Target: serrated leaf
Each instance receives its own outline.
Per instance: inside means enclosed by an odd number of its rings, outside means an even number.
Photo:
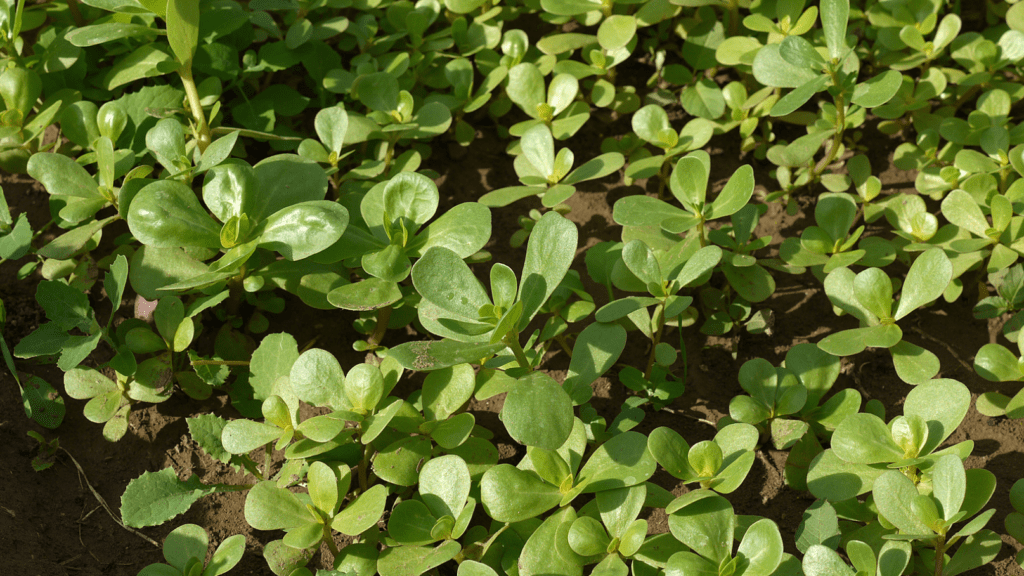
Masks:
[[[167,521],[187,511],[193,503],[202,497],[217,491],[215,487],[206,486],[201,483],[198,477],[194,475],[185,481],[180,480],[172,468],[166,468],[158,472],[146,472],[130,482],[121,499],[121,516],[125,525],[133,527],[153,526]]]

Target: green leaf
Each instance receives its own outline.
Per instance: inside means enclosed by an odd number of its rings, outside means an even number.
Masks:
[[[523,304],[523,311],[519,324],[520,331],[525,328],[558,286],[567,272],[574,258],[578,242],[578,232],[575,224],[552,210],[544,215],[532,230],[527,248],[526,259],[523,266],[518,298]]]
[[[373,461],[373,470],[379,477],[387,482],[401,486],[414,486],[418,481],[418,471],[423,462],[430,457],[431,443],[429,438],[422,436],[414,436],[401,439],[389,445],[379,452]]]
[[[172,531],[165,539],[163,549],[164,558],[168,563],[183,572],[188,562],[194,559],[198,559],[202,565],[205,560],[209,545],[207,532],[201,527],[194,524],[185,524]]]
[[[363,280],[335,288],[327,294],[327,299],[330,304],[336,307],[348,310],[375,310],[392,304],[401,299],[403,295],[397,284],[393,282],[387,282],[378,278],[370,277]]]
[[[684,109],[691,115],[710,120],[720,118],[725,112],[726,102],[721,89],[711,80],[704,78],[692,86],[685,87],[681,94],[680,101]]]
[[[917,386],[908,394],[904,404],[904,415],[917,415],[924,419],[929,429],[927,441],[921,450],[921,454],[928,454],[935,450],[941,443],[953,433],[963,420],[970,406],[970,392],[964,384],[950,379],[936,379]]]
[[[649,450],[658,463],[670,474],[685,481],[690,481],[699,475],[693,470],[687,458],[690,447],[684,438],[677,432],[667,427],[660,427],[651,432],[648,443]]]
[[[212,487],[204,486],[197,476],[192,476],[186,481],[179,480],[173,468],[166,468],[158,472],[146,472],[130,482],[121,498],[121,517],[125,525],[138,528],[160,524],[185,512],[200,498],[217,490]]]
[[[933,466],[931,473],[933,490],[932,494],[942,507],[941,512],[944,520],[948,521],[961,509],[966,493],[966,474],[963,463],[956,454],[947,454],[937,460]]]
[[[48,318],[64,330],[69,331],[76,328],[89,332],[94,321],[94,313],[89,303],[88,296],[78,289],[58,281],[41,281],[38,286],[36,292],[36,298]]]
[[[733,173],[723,189],[712,203],[708,219],[715,219],[733,215],[748,203],[752,195],[755,183],[753,169],[750,165],[743,165]]]
[[[981,376],[987,380],[997,382],[1018,381],[1024,378],[1018,366],[1017,356],[1005,347],[998,344],[985,344],[978,352],[974,361],[974,369]]]
[[[573,427],[573,417],[572,402],[568,394],[551,377],[539,372],[534,372],[529,375],[516,381],[509,391],[499,416],[513,439],[524,445],[556,450],[566,441]]]
[[[680,509],[673,511],[669,516],[669,528],[673,536],[705,558],[710,559],[716,566],[725,559],[730,557],[736,524],[736,518],[731,504],[723,497],[713,494],[708,495]]]
[[[349,536],[357,536],[376,525],[383,515],[388,493],[387,487],[382,484],[376,484],[360,495],[342,511],[335,516],[331,524],[331,528]]]
[[[583,558],[574,552],[569,544],[568,535],[573,523],[577,518],[576,512],[570,507],[566,507],[546,519],[529,538],[523,548],[519,560],[519,576],[580,576],[582,571]]]
[[[903,76],[899,71],[890,69],[885,71],[866,81],[855,86],[851,99],[851,103],[867,108],[872,108],[880,106],[888,102],[895,96],[902,84]]]
[[[709,161],[706,154],[695,154],[681,158],[671,172],[670,187],[673,194],[689,211],[696,213],[701,213],[705,204],[708,179],[708,169]]]
[[[614,51],[624,47],[632,40],[636,33],[637,25],[635,18],[631,16],[621,15],[613,15],[604,19],[599,28],[597,35],[598,41],[602,48],[607,51]]]
[[[868,347],[875,347],[890,348],[898,343],[902,337],[902,332],[897,325],[879,325],[842,331],[830,335],[818,342],[818,347],[822,350],[835,356],[848,356],[858,354]]]
[[[546,103],[545,90],[545,84],[543,76],[533,63],[520,63],[509,70],[506,90],[509,98],[527,114],[532,118],[539,118],[538,105]]]
[[[28,174],[41,183],[50,195],[65,203],[66,207],[60,210],[62,218],[72,223],[77,223],[91,217],[107,203],[101,194],[95,181],[84,168],[66,156],[50,153],[36,153],[29,159],[27,167]]]
[[[470,492],[471,484],[470,472],[464,460],[460,456],[450,454],[431,459],[421,468],[418,490],[425,504],[430,510],[432,515],[438,519],[446,515],[457,517],[461,514]]]
[[[632,486],[644,482],[652,476],[658,464],[647,447],[647,437],[631,430],[616,435],[597,448],[577,475],[577,489],[581,489],[583,493],[589,493]]]
[[[169,0],[167,4],[166,17],[168,40],[178,60],[186,71],[191,69],[192,61],[198,43],[200,16],[199,0]]]
[[[284,374],[289,374],[288,385],[298,398],[314,406],[323,407],[329,406],[336,409],[348,409],[350,405],[344,393],[345,377],[343,370],[335,357],[325,350],[313,348],[297,355],[293,337],[283,334],[268,343],[267,358],[252,368],[259,368],[260,372],[254,372],[263,384],[270,383],[271,387],[267,392],[277,394],[274,388]],[[271,356],[280,348],[281,360],[279,364],[275,363]],[[265,343],[272,337],[267,337]],[[268,380],[274,376],[274,381]]]
[[[667,114],[661,106],[651,104],[639,109],[632,115],[631,124],[633,131],[642,139],[657,146],[664,148],[669,148],[675,145],[678,140],[678,136],[671,127]]]
[[[814,545],[824,545],[836,550],[840,542],[840,533],[837,514],[831,504],[824,500],[817,500],[804,512],[802,520],[795,533],[796,546],[802,553],[807,554]]]
[[[572,394],[577,387],[589,386],[612,367],[624,350],[627,338],[625,329],[618,324],[607,324],[596,322],[589,325],[577,336],[573,349],[573,353],[563,387]]]
[[[876,478],[888,469],[881,465],[854,464],[841,459],[833,450],[826,450],[814,458],[810,465],[807,476],[807,485],[811,493],[818,498],[826,499],[832,502],[839,502],[862,494],[870,490]]]
[[[850,8],[849,0],[823,0],[820,9],[820,16],[826,43],[831,58],[836,61],[843,56],[847,50],[846,41],[846,33]]]
[[[377,570],[381,576],[419,576],[447,562],[456,556],[461,550],[460,544],[452,539],[444,542],[435,548],[414,546],[390,547],[384,550],[377,561]]]
[[[832,437],[832,449],[838,457],[848,462],[862,464],[869,464],[895,462],[903,458],[903,451],[893,440],[889,429],[881,419],[874,415],[865,413],[858,413],[847,417],[836,429]]]
[[[254,195],[253,202],[249,216],[252,221],[259,222],[283,208],[303,202],[324,200],[328,187],[328,177],[322,168],[316,163],[292,154],[280,154],[261,161],[253,167],[254,178],[259,184],[258,193]]]
[[[424,254],[413,267],[412,274],[413,284],[422,297],[435,305],[458,318],[473,320],[479,319],[479,311],[482,307],[491,303],[485,290],[459,255],[449,249],[442,247],[433,247]]]
[[[918,256],[910,268],[901,291],[901,297],[894,318],[899,320],[918,308],[937,299],[944,291],[952,278],[953,266],[943,250],[939,248],[933,248]]]
[[[943,569],[943,574],[947,576],[953,576],[985,565],[995,559],[1002,547],[1002,542],[999,535],[989,530],[982,530],[976,534],[968,537],[959,547],[951,560]]]
[[[74,28],[65,34],[65,40],[77,47],[89,47],[121,39],[138,38],[151,38],[161,34],[159,30],[144,25],[115,22],[104,23]]]
[[[340,239],[348,223],[349,216],[347,210],[339,204],[331,201],[322,200],[305,202],[284,208],[273,214],[266,221],[260,239],[260,246],[279,252],[290,260],[300,260],[324,250]]]
[[[475,386],[475,374],[470,364],[460,364],[445,369],[434,371],[427,375],[423,382],[421,399],[423,415],[428,419],[438,421],[447,419],[469,401]]]
[[[147,185],[140,191],[130,205],[128,219],[129,228],[137,239],[144,244],[155,247],[204,247],[217,249],[221,248],[220,227],[206,212],[190,188],[180,182],[164,180]]]
[[[254,399],[261,401],[265,400],[275,393],[274,387],[279,378],[288,377],[299,356],[297,343],[292,335],[285,333],[266,335],[260,345],[252,355],[249,368],[251,372],[249,383],[252,387]],[[326,394],[320,395],[308,392],[309,381],[300,378],[292,378],[290,385],[300,398],[317,406],[324,406],[330,396]],[[316,384],[325,387],[335,384],[335,380]],[[317,373],[317,377],[325,375]],[[314,351],[311,355],[318,354]]]
[[[802,561],[803,570],[806,576],[855,576],[856,572],[845,563],[836,551],[831,548],[821,545],[816,544],[809,548]]]
[[[780,99],[772,108],[770,114],[774,117],[786,116],[796,111],[808,101],[815,94],[823,90],[830,79],[827,75],[819,75],[814,78],[800,85]]]
[[[222,441],[225,449],[232,454],[245,454],[252,450],[263,446],[278,439],[283,431],[278,427],[249,420],[233,420],[226,425],[222,434]]]
[[[478,362],[483,358],[489,357],[505,348],[505,343],[466,343],[449,340],[408,342],[389,349],[388,355],[396,360],[405,368],[420,371],[430,371],[470,362]]]
[[[289,530],[316,522],[315,518],[298,497],[287,489],[279,488],[274,482],[264,481],[255,485],[247,494],[244,509],[245,518],[249,525],[258,530]]]
[[[891,280],[885,272],[878,268],[869,268],[857,274],[854,280],[854,295],[863,307],[880,319],[890,319],[893,300],[893,289]]]
[[[353,88],[357,97],[362,104],[375,111],[388,113],[397,109],[399,101],[399,83],[395,76],[388,72],[376,72],[358,78]]]
[[[588,516],[584,516],[576,519],[573,523],[568,534],[568,542],[573,551],[583,556],[592,556],[605,553],[610,542],[610,538],[599,520]]]
[[[775,572],[783,557],[783,542],[778,526],[772,521],[766,518],[757,521],[746,530],[737,551],[738,564],[737,568],[740,574],[747,576],[768,576]]]
[[[810,42],[805,39],[801,36],[793,35],[785,37],[779,45],[779,55],[787,62],[798,67],[816,70],[820,70],[825,67],[826,62]]]
[[[897,374],[903,381],[909,384],[921,384],[935,377],[940,369],[940,360],[931,352],[906,341],[902,341],[890,348]]]
[[[912,511],[911,504],[919,494],[913,482],[900,472],[891,469],[876,479],[873,488],[874,499],[880,515],[898,528],[904,533],[911,534],[930,534],[934,532]]]
[[[795,66],[787,61],[780,55],[780,44],[769,44],[759,49],[755,57],[752,68],[756,80],[764,86],[787,88],[796,88],[818,78],[820,74],[811,69]]]
[[[232,569],[241,559],[245,551],[245,536],[242,534],[235,534],[222,541],[215,551],[202,576],[218,576]]]
[[[535,517],[558,505],[562,498],[559,488],[543,481],[535,473],[518,469],[508,464],[499,464],[486,471],[480,481],[481,502],[490,517],[499,522],[517,522]]]

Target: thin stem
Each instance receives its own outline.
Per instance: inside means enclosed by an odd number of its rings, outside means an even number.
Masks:
[[[936,554],[934,568],[934,576],[942,576],[943,572],[944,564],[945,535],[939,535],[936,541],[935,550]]]
[[[334,540],[332,531],[329,524],[325,522],[323,531],[324,535],[323,538],[332,554],[335,559],[340,555],[340,551],[336,544]]]
[[[652,341],[652,345],[644,375],[644,379],[650,379],[656,359],[656,349],[661,340],[663,333],[665,324],[664,311],[664,303],[659,304],[654,313],[658,320],[658,328]]]
[[[517,361],[522,368],[532,371],[532,366],[527,358],[523,349],[518,341],[518,334],[511,332],[503,339],[504,342],[513,352]]]
[[[368,341],[370,349],[378,347],[383,338],[386,331],[392,310],[392,306],[389,305],[377,310],[376,326]]]
[[[362,460],[359,466],[358,474],[360,493],[364,493],[368,488],[368,471],[372,448],[371,444],[366,444],[364,447],[364,451]]]
[[[204,152],[211,142],[211,135],[201,103],[198,91],[192,75],[191,66],[184,66],[178,71],[181,78],[185,89],[190,109],[197,126],[197,132],[198,138],[197,143],[200,153]]]
[[[194,366],[211,365],[240,366],[250,366],[250,361],[214,360],[201,360],[195,360],[190,363]]]
[[[836,129],[829,152],[823,160],[817,164],[812,171],[808,183],[817,181],[826,168],[835,160],[842,145],[842,141],[845,129],[845,103],[842,93],[838,93],[835,98],[836,114]]]
[[[272,444],[268,443],[265,447],[263,469],[263,474],[265,479],[271,478],[270,471],[271,462],[270,462],[273,449]]]

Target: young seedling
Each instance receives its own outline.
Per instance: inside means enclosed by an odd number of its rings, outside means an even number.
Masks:
[[[928,381],[938,373],[940,367],[938,359],[934,354],[902,339],[902,331],[896,323],[918,308],[938,299],[947,288],[953,273],[952,263],[940,248],[932,248],[918,256],[911,266],[903,285],[900,298],[894,312],[893,284],[888,275],[879,268],[870,268],[856,274],[846,267],[834,269],[825,279],[825,291],[835,307],[860,319],[861,327],[832,334],[817,343],[821,349],[836,356],[847,356],[859,353],[867,347],[880,347],[889,349],[898,376],[905,382],[916,385]]]
[[[138,576],[218,576],[231,570],[241,560],[245,550],[245,537],[241,534],[236,534],[222,541],[213,553],[209,564],[205,563],[209,545],[206,529],[193,524],[185,524],[172,531],[165,540],[163,546],[163,554],[167,564],[161,563],[151,564],[140,571]]]
[[[699,442],[691,447],[676,431],[666,427],[658,428],[651,432],[649,444],[651,452],[660,465],[671,474],[685,483],[699,482],[701,489],[727,494],[736,490],[747,476],[755,458],[754,450],[758,441],[758,431],[750,424],[739,423],[726,426],[720,429],[713,440]]]

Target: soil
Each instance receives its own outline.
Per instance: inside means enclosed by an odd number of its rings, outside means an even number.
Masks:
[[[244,493],[217,495],[200,500],[188,513],[164,525],[133,532],[117,524],[120,497],[128,482],[145,472],[172,466],[182,479],[196,473],[205,482],[240,482],[243,478],[206,456],[189,438],[184,418],[210,412],[229,418],[239,417],[224,392],[200,403],[180,394],[165,403],[138,407],[131,416],[129,433],[117,444],[102,440],[101,427],[82,417],[83,402],[65,398],[68,413],[58,430],[45,430],[24,416],[15,382],[5,370],[0,370],[0,461],[7,462],[0,470],[0,550],[6,551],[3,573],[37,576],[135,575],[147,564],[163,560],[158,543],[175,527],[189,522],[207,527],[213,545],[238,532],[247,536],[247,552],[233,574],[270,574],[262,557],[263,546],[281,533],[250,530],[243,517]],[[759,356],[777,364],[793,344],[817,341],[832,331],[852,327],[850,318],[836,318],[818,282],[808,274],[800,276],[777,275],[778,289],[769,300],[755,307],[773,310],[776,322],[770,335],[742,335],[739,340],[705,337],[692,328],[686,332],[686,392],[665,411],[649,413],[636,430],[646,433],[661,425],[675,428],[691,443],[713,437],[715,422],[728,412],[728,401],[740,391],[736,375],[743,362]],[[1014,394],[1019,384],[993,384],[978,377],[970,365],[978,348],[999,336],[999,324],[975,320],[970,312],[978,294],[968,294],[952,304],[940,304],[908,318],[905,338],[938,354],[945,376],[965,382],[975,396],[991,389]],[[484,127],[471,147],[440,143],[425,164],[440,173],[441,210],[516,182],[511,161],[492,127]],[[988,418],[972,409],[949,443],[972,439],[977,445],[967,467],[984,467],[995,474],[999,484],[989,506],[998,510],[987,527],[1000,533],[1010,507],[1008,493],[1012,483],[1024,475],[1024,421]],[[770,517],[780,525],[788,552],[796,552],[792,536],[812,498],[785,486],[782,473],[787,453],[764,447],[742,487],[728,497],[738,513]],[[337,355],[345,367],[363,360],[352,350],[354,313],[313,311],[288,295],[288,312],[273,318],[270,332],[289,331],[302,345],[316,338],[316,345]],[[611,176],[602,181],[584,183],[569,203],[582,240],[578,252],[602,240],[618,240],[619,230],[610,217],[613,203],[625,195],[655,191],[655,183],[641,181],[631,187]],[[836,389],[855,386],[867,398],[879,398],[890,415],[898,413],[909,388],[896,377],[888,353],[868,351],[846,360]],[[4,336],[12,346],[45,319],[34,298],[38,274],[23,282],[15,279],[20,263],[5,262],[0,265],[0,294],[9,314]],[[739,151],[734,132],[711,141],[713,193],[744,163],[754,164],[760,193],[774,182],[767,172],[771,166]],[[865,128],[864,142],[887,194],[913,190],[913,176],[892,166],[892,152],[901,140]],[[49,220],[46,191],[25,177],[3,175],[2,186],[14,214],[27,212],[35,231]],[[509,248],[508,240],[519,227],[517,217],[540,203],[527,199],[508,209],[494,210],[493,258],[519,270],[525,250]],[[801,200],[801,211],[788,216],[779,204],[770,205],[757,234],[773,236],[773,244],[764,256],[774,256],[781,239],[809,225],[810,200]],[[594,156],[602,135],[623,133],[621,121],[607,125],[593,118],[579,135],[559,146],[571,146],[580,160]],[[626,397],[624,387],[606,377],[596,382],[594,405],[610,422]],[[25,434],[31,429],[61,442],[54,466],[38,474],[29,466],[37,444]],[[997,561],[972,573],[1005,576],[1022,573],[1012,559],[1019,547],[1007,537]],[[478,422],[504,433],[497,419],[499,398],[470,404]],[[41,376],[61,391],[61,373],[52,365],[18,360],[19,371]],[[564,377],[568,359],[556,352],[543,365],[558,379]],[[677,480],[661,471],[652,480],[678,495],[687,490]],[[647,357],[644,338],[632,338],[623,359]],[[503,459],[515,461],[518,453],[513,442],[496,437]],[[649,518],[652,531],[667,532],[667,519],[662,511]],[[587,285],[600,307],[606,300],[605,290],[592,284]],[[119,315],[128,313],[134,295],[129,292]],[[589,283],[581,257],[574,266]],[[99,303],[98,286],[90,296]],[[880,226],[867,233],[884,233]]]

